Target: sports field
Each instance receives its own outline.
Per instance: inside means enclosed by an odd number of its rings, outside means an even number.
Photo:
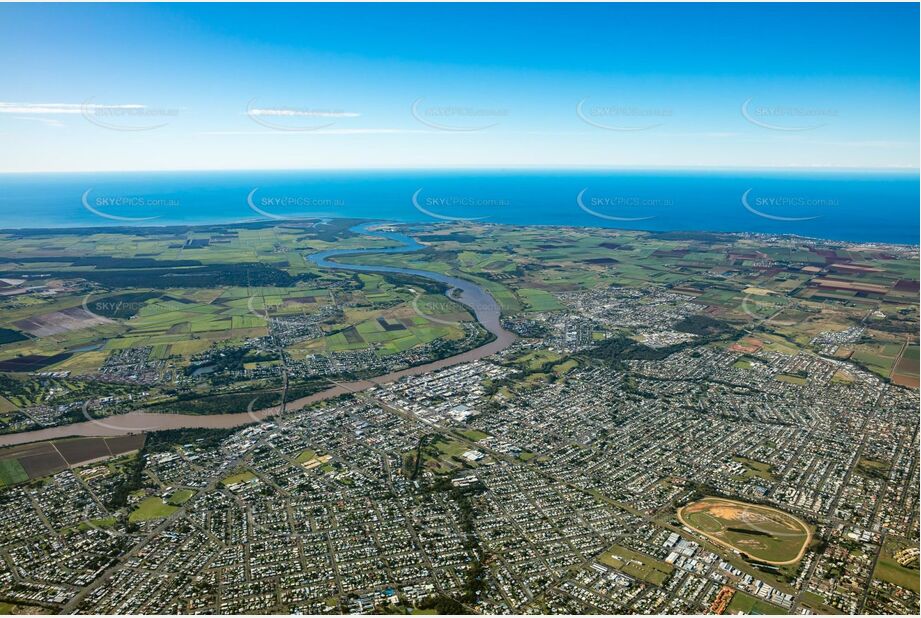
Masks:
[[[662,586],[674,570],[674,567],[661,561],[646,555],[621,546],[616,545],[606,551],[597,558],[600,562],[623,572],[631,576],[656,585]]]
[[[677,515],[681,522],[715,542],[744,554],[756,560],[775,565],[793,564],[801,559],[812,538],[812,532],[806,523],[788,513],[769,507],[724,499],[708,497],[680,508]]]
[[[135,509],[129,516],[129,521],[133,522],[146,521],[152,519],[160,519],[168,516],[179,508],[165,502],[159,497],[154,496],[148,497],[141,501]]]

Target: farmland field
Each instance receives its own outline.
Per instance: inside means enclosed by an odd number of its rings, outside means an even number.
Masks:
[[[744,554],[755,560],[776,565],[792,564],[800,560],[812,538],[812,533],[808,525],[792,515],[770,507],[711,497],[686,505],[678,510],[678,516],[681,522],[715,542]]]
[[[72,438],[34,443],[0,449],[0,484],[11,484],[39,478],[59,471],[71,466],[77,466],[94,460],[111,458],[142,448],[145,440],[144,433],[124,436],[105,438],[100,437]]]
[[[12,485],[24,481],[28,479],[28,475],[16,459],[10,460],[0,460],[0,486]]]
[[[894,368],[891,376],[894,383],[916,389],[919,385],[919,346],[915,345],[906,346],[900,358]]]

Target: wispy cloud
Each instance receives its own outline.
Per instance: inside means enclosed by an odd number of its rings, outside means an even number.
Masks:
[[[324,128],[320,129],[302,132],[262,131],[223,130],[197,132],[200,135],[246,135],[357,135],[388,134],[424,134],[437,133],[436,131],[426,130],[391,128]]]
[[[146,105],[134,104],[122,104],[112,105],[89,103],[38,103],[16,102],[0,102],[0,113],[26,115],[84,114],[104,110],[141,110],[146,109]]]
[[[336,110],[321,110],[307,109],[285,108],[252,108],[247,110],[247,114],[253,116],[286,117],[305,117],[328,118],[350,118],[359,117],[361,113]]]
[[[14,119],[18,120],[39,122],[46,126],[58,128],[63,127],[64,123],[57,119],[52,118],[48,118],[37,116],[15,116]]]
[[[808,141],[807,143],[818,145],[836,147],[869,148],[917,148],[918,142],[891,140],[855,140],[853,141]]]

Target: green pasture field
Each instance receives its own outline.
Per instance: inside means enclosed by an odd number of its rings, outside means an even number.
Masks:
[[[353,334],[348,336],[341,331],[318,340],[310,341],[303,349],[330,353],[353,350],[362,350],[373,344],[377,346],[380,354],[387,355],[398,353],[422,344],[428,343],[440,338],[449,339],[457,339],[463,336],[461,329],[455,326],[431,322],[420,316],[413,314],[405,319],[410,323],[402,325],[406,328],[395,330],[386,330],[375,318],[355,323]],[[349,337],[355,338],[355,332],[358,336],[356,341],[349,341]]]
[[[179,506],[185,503],[195,495],[195,491],[190,489],[181,489],[174,492],[167,501],[168,504],[174,506]]]
[[[229,486],[237,483],[249,481],[257,477],[252,471],[244,470],[224,478],[221,482],[224,486]]]
[[[895,553],[910,545],[890,538],[885,542],[876,565],[874,573],[874,578],[894,584],[913,591],[917,595],[921,586],[921,573],[919,569],[917,559],[910,567],[903,567],[893,557]]]
[[[741,591],[736,590],[727,608],[729,613],[740,613],[750,615],[779,615],[788,613],[785,609],[767,602]]]
[[[563,357],[558,353],[547,349],[538,349],[527,353],[514,359],[513,363],[517,365],[522,366],[530,370],[535,370],[539,369],[548,363],[555,363]]]
[[[474,429],[458,429],[457,433],[472,441],[477,442],[484,439],[488,437],[488,434],[478,430]]]
[[[563,307],[554,295],[543,290],[531,288],[525,288],[517,290],[517,294],[526,305],[528,311],[542,312],[543,311],[552,311],[562,309]]]
[[[874,344],[870,345],[857,345],[851,359],[865,365],[868,369],[881,376],[888,377],[891,373],[902,347],[897,344]]]
[[[304,463],[312,459],[317,456],[317,452],[311,449],[307,449],[296,455],[295,462],[299,464]]]
[[[806,378],[800,376],[785,374],[778,374],[776,378],[779,381],[797,385],[805,385],[807,382]]]
[[[0,486],[7,486],[23,482],[28,480],[28,475],[23,468],[17,459],[0,460]]]

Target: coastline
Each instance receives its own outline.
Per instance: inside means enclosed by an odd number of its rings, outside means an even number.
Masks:
[[[192,228],[221,225],[249,226],[312,219],[388,220],[404,224],[456,222],[471,218],[487,224],[664,232],[704,232],[795,237],[845,243],[919,246],[918,223],[919,175],[916,169],[900,170],[751,169],[715,170],[567,168],[563,169],[470,169],[384,170],[288,170],[224,172],[128,172],[16,175],[4,175],[4,189],[0,196],[0,227],[4,233],[125,228]],[[742,202],[751,190],[750,205]]]
[[[139,223],[131,225],[70,225],[58,227],[0,227],[0,234],[24,234],[35,235],[45,233],[88,233],[92,230],[123,233],[136,229],[193,231],[221,226],[268,227],[279,225],[344,220],[377,225],[412,226],[463,224],[465,221],[445,221],[431,220],[425,221],[382,219],[362,217],[295,217],[280,220],[250,219],[235,221],[222,221],[181,224],[175,223]],[[710,234],[744,238],[794,240],[832,244],[854,247],[890,247],[902,249],[921,249],[921,236],[916,243],[867,240],[863,241],[847,240],[799,234],[740,231],[729,231],[701,228],[664,230],[580,225],[566,225],[545,223],[523,224],[499,222],[479,221],[476,225],[516,228],[539,227],[569,230],[591,230],[653,234]]]

